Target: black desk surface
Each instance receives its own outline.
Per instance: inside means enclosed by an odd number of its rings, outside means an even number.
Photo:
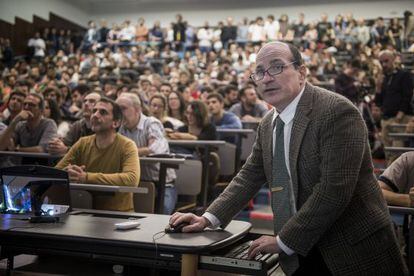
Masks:
[[[63,250],[97,254],[116,248],[130,251],[131,249],[137,253],[138,249],[155,250],[155,245],[152,237],[158,232],[163,231],[169,220],[169,216],[164,215],[129,213],[87,210],[71,212],[61,223],[35,224],[22,220],[8,218],[8,215],[0,215],[0,245],[18,247],[42,248],[52,250]],[[156,240],[158,250],[182,253],[197,253],[206,252],[227,246],[240,239],[247,234],[251,227],[250,223],[239,221],[232,221],[225,230],[209,230],[199,233],[186,234],[182,233],[172,234],[158,234],[159,239]],[[128,217],[143,217],[138,220],[141,224],[138,229],[126,230],[115,230],[114,223],[126,221]],[[102,215],[107,216],[108,214],[116,217],[98,217]],[[84,211],[86,214],[73,215]],[[115,216],[126,216],[119,219]]]

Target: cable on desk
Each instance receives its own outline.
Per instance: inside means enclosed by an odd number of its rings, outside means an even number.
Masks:
[[[155,254],[154,267],[154,269],[157,261],[158,255],[158,245],[156,241],[159,239],[160,239],[166,235],[165,231],[161,231],[156,233],[155,233],[152,238],[153,242],[155,246]],[[159,236],[157,235],[162,234],[164,235]]]

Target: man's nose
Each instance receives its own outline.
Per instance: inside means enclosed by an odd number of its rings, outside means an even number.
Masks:
[[[275,79],[273,75],[272,77],[267,71],[264,73],[264,76],[262,80],[262,82],[266,83],[270,81],[273,81]]]

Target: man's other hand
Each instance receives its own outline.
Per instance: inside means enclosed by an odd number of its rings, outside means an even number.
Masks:
[[[254,259],[256,255],[262,254],[273,253],[280,253],[281,251],[277,242],[276,236],[261,236],[261,237],[252,242],[248,251],[248,258],[250,259]]]

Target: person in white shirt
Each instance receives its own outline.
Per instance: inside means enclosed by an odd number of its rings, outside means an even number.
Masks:
[[[202,27],[198,30],[197,35],[199,42],[199,47],[201,52],[208,52],[211,50],[213,35],[213,31],[209,26],[209,25],[208,21],[206,21],[203,27]]]
[[[42,58],[45,56],[46,44],[44,40],[40,37],[40,32],[36,32],[34,38],[31,38],[28,43],[28,47],[33,47],[34,49],[34,55],[32,55],[36,58]]]
[[[264,30],[266,35],[266,39],[269,41],[273,41],[278,39],[278,35],[280,27],[279,22],[275,20],[274,16],[272,15],[268,15],[267,20],[265,23]]]
[[[255,23],[249,26],[249,41],[250,41],[256,44],[261,42],[265,40],[265,32],[263,24],[263,18],[261,17],[257,17]]]

